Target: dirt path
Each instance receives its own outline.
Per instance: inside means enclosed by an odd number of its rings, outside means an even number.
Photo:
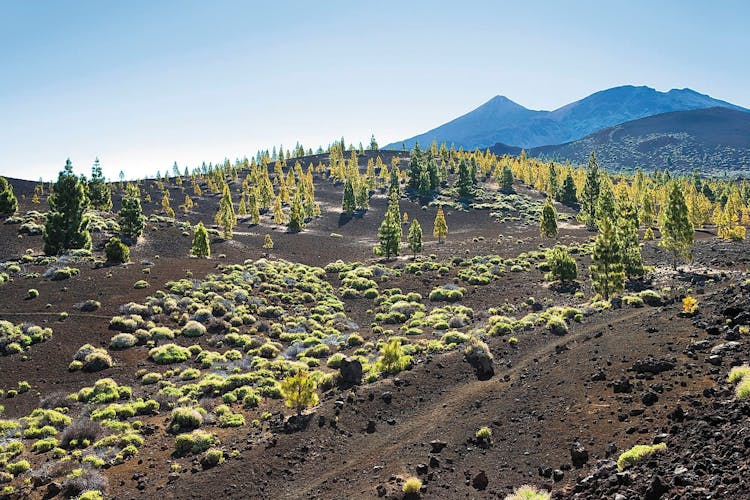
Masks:
[[[360,469],[373,463],[378,463],[381,457],[395,456],[408,444],[421,442],[429,435],[435,432],[435,422],[462,418],[457,412],[479,398],[488,394],[499,395],[517,379],[520,373],[528,368],[535,360],[540,362],[566,344],[572,343],[602,330],[602,325],[599,321],[584,325],[572,334],[558,338],[526,353],[509,369],[503,371],[487,381],[474,380],[468,383],[451,386],[445,395],[420,408],[392,430],[357,436],[348,439],[346,452],[339,450],[339,456],[346,456],[346,463],[340,466],[341,461],[333,461],[326,463],[323,469],[308,470],[304,476],[296,478],[295,484],[303,488],[293,491],[283,491],[273,492],[272,496],[287,498],[309,498],[315,496],[320,487],[337,477],[343,476],[355,469]],[[635,318],[648,314],[649,308],[639,308],[626,311],[612,321],[611,325],[630,324]],[[453,410],[456,414],[450,415]]]

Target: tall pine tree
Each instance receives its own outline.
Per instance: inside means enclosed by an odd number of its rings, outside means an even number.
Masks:
[[[380,243],[379,250],[388,260],[393,256],[398,256],[402,233],[400,212],[397,193],[394,190],[389,196],[389,201],[387,211],[378,231],[378,236]]]
[[[687,259],[690,258],[690,251],[694,242],[694,229],[689,217],[687,205],[682,190],[677,182],[673,182],[669,194],[668,200],[662,214],[661,223],[661,239],[658,246],[672,252],[673,259],[673,268],[677,270],[677,261],[679,257]]]
[[[107,211],[111,209],[112,205],[111,195],[109,186],[106,184],[98,158],[96,158],[92,170],[91,178],[88,182],[88,195],[92,208],[98,210]]]
[[[194,227],[193,243],[192,241],[191,253],[197,257],[202,258],[206,258],[210,256],[210,246],[208,233],[202,222],[200,222]]]
[[[145,218],[143,214],[140,199],[140,194],[137,185],[129,185],[122,199],[121,208],[118,214],[121,235],[125,238],[132,241],[136,240],[142,234],[145,223]]]
[[[599,232],[595,240],[592,257],[593,263],[590,267],[591,277],[595,291],[606,300],[624,289],[625,274],[622,259],[622,246],[611,218],[605,217],[600,220]]]
[[[582,203],[581,210],[579,214],[579,219],[584,222],[589,230],[594,230],[597,226],[597,216],[598,200],[600,189],[600,175],[598,163],[594,152],[592,151],[588,162],[586,182],[583,190],[581,202]]]
[[[438,238],[438,243],[443,243],[443,241],[447,236],[448,232],[448,228],[442,206],[439,206],[433,224],[433,236]]]
[[[223,228],[224,238],[231,239],[233,229],[237,224],[237,219],[234,208],[229,187],[227,184],[224,184],[222,192],[222,196],[215,219],[216,223]]]
[[[304,221],[305,219],[300,190],[298,190],[293,199],[290,210],[288,228],[290,232],[299,232],[303,230],[305,225]]]
[[[7,214],[9,215],[15,213],[18,207],[18,203],[11,184],[7,180],[5,177],[0,176],[0,214]]]
[[[53,188],[53,193],[48,197],[49,211],[43,233],[45,254],[50,255],[58,254],[70,249],[90,249],[92,241],[88,228],[89,218],[84,215],[89,203],[84,186],[73,173],[71,161],[68,159],[65,166]]]
[[[423,237],[422,229],[417,219],[413,219],[408,233],[407,238],[409,245],[410,249],[413,253],[415,257],[417,253],[421,253],[423,244],[422,243],[422,235]]]
[[[558,234],[557,217],[557,212],[552,202],[551,198],[548,197],[542,209],[542,212],[540,224],[540,233],[542,237],[556,238]]]
[[[644,271],[641,254],[641,250],[638,235],[638,215],[634,207],[631,203],[624,203],[620,205],[617,231],[622,245],[622,259],[625,272],[628,278],[639,278],[644,275]]]

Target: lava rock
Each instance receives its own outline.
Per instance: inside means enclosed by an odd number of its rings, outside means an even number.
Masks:
[[[552,477],[554,482],[558,482],[562,480],[564,477],[564,473],[563,471],[559,469],[555,469],[552,473]]]
[[[381,394],[381,398],[386,404],[390,404],[392,401],[392,397],[393,397],[391,392],[388,391]]]
[[[580,442],[577,441],[571,445],[570,452],[572,462],[575,467],[580,467],[587,463],[589,457],[588,452],[585,448]]]
[[[657,394],[653,392],[649,391],[643,394],[641,398],[642,403],[647,406],[651,406],[657,402],[658,402],[659,398]]]
[[[447,445],[447,443],[443,441],[438,440],[434,440],[429,443],[431,447],[431,453],[440,453]]]
[[[341,362],[339,370],[340,370],[340,379],[342,383],[349,385],[357,385],[361,383],[363,371],[361,362],[355,359],[351,359],[346,356]]]
[[[416,466],[416,471],[418,475],[423,475],[428,473],[429,469],[427,464],[421,463]]]
[[[632,370],[638,373],[647,373],[657,374],[674,369],[676,364],[672,361],[664,359],[659,359],[648,357],[648,358],[637,360],[632,367]]]
[[[486,489],[488,485],[488,478],[485,471],[480,471],[472,480],[472,485],[476,490],[482,491]]]

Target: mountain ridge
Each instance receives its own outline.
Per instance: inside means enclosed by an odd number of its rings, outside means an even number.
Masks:
[[[703,172],[719,175],[725,172],[747,175],[750,171],[750,113],[722,107],[663,113],[630,121],[597,131],[580,139],[561,144],[527,149],[528,155],[551,161],[584,164],[591,151],[595,151],[600,162],[604,167],[618,170],[638,167],[649,168],[668,168],[672,171],[688,172],[696,168]],[[499,142],[489,149],[496,154],[519,154],[521,148]]]
[[[527,148],[560,144],[574,141],[599,130],[637,119],[669,112],[722,107],[746,112],[750,110],[687,88],[670,90],[662,92],[646,86],[625,85],[599,91],[551,111],[529,109],[503,95],[497,95],[471,111],[417,136],[386,145],[384,149],[400,149],[403,143],[409,150],[417,141],[423,145],[429,145],[435,140],[467,149],[484,148],[501,143]]]

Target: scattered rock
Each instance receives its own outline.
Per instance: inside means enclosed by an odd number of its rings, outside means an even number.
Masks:
[[[418,475],[423,475],[428,473],[429,471],[428,465],[423,463],[421,463],[416,466],[416,471]]]
[[[552,477],[554,482],[558,482],[562,480],[564,477],[564,473],[563,471],[559,469],[555,469],[552,473]]]
[[[386,404],[390,404],[392,401],[392,393],[388,391],[383,393],[382,392],[381,398]]]
[[[340,370],[340,379],[343,384],[350,385],[359,385],[362,380],[362,375],[363,371],[361,362],[355,359],[351,359],[346,356],[341,362],[339,370]]]
[[[480,471],[472,480],[472,485],[476,490],[482,491],[486,489],[488,484],[488,478],[485,471]]]
[[[434,440],[429,443],[431,447],[431,453],[441,453],[441,452],[447,445],[447,443],[443,441],[438,440]]]
[[[644,359],[636,361],[631,369],[637,373],[648,373],[657,374],[674,369],[675,367],[675,362],[669,360],[649,357]]]
[[[641,400],[643,404],[647,406],[651,406],[657,402],[658,402],[659,398],[657,394],[656,393],[651,391],[647,391],[642,395]]]
[[[588,462],[589,457],[588,452],[585,448],[580,442],[577,441],[571,445],[570,452],[572,462],[575,467],[581,467]]]

